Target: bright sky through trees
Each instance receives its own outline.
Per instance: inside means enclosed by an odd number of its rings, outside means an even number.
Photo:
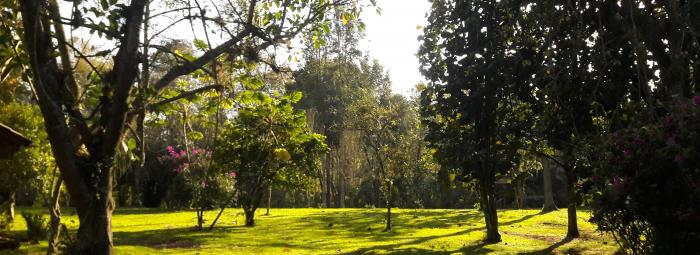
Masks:
[[[390,73],[393,91],[407,96],[417,83],[424,80],[418,71],[418,60],[415,55],[419,46],[417,38],[421,32],[420,28],[425,24],[425,13],[429,10],[430,4],[427,0],[378,0],[377,4],[381,9],[381,16],[373,11],[362,12],[361,19],[367,24],[366,37],[361,44],[361,49],[369,51],[371,58],[377,59]]]

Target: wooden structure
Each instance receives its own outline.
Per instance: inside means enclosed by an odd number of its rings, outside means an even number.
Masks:
[[[5,125],[0,122],[0,159],[8,159],[23,146],[27,146],[31,145],[31,141],[26,138],[18,132]]]

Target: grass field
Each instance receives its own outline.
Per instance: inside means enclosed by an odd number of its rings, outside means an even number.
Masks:
[[[566,229],[566,210],[561,210],[541,215],[538,210],[509,210],[499,211],[500,232],[504,242],[487,245],[482,243],[484,227],[482,214],[475,210],[430,210],[396,209],[394,216],[394,231],[382,232],[384,224],[384,209],[271,209],[271,215],[263,215],[264,210],[258,210],[255,228],[243,227],[244,218],[240,209],[227,209],[213,231],[197,231],[193,229],[196,215],[194,211],[164,211],[155,209],[121,208],[116,211],[113,218],[115,254],[369,254],[613,254],[617,249],[612,239],[595,231],[595,226],[587,222],[588,213],[579,211],[579,226],[583,237],[572,240],[563,239]],[[20,250],[2,254],[41,254],[45,252],[46,242],[33,245],[24,244]],[[13,235],[21,235],[26,226],[20,217],[13,227]],[[69,216],[63,218],[72,230],[78,226],[76,216]],[[216,211],[209,211],[205,216],[210,220],[215,217]]]

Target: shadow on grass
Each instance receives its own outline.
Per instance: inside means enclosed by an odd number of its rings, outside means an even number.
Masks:
[[[138,215],[159,214],[179,212],[185,212],[190,211],[194,214],[194,210],[172,209],[155,208],[137,207],[118,207],[113,213],[113,215]]]
[[[393,254],[397,255],[401,254],[412,255],[438,255],[451,254],[456,253],[472,255],[477,255],[488,254],[494,251],[494,250],[484,247],[488,244],[481,242],[476,244],[468,246],[463,247],[455,250],[439,249],[435,249],[407,248],[400,248],[396,247],[383,250],[375,249],[366,251],[360,250],[352,252],[345,254],[360,254],[364,255],[385,254]]]
[[[442,250],[432,250],[413,248],[400,248],[401,246],[416,245],[424,243],[434,239],[467,234],[474,231],[481,231],[485,230],[485,227],[476,227],[454,233],[443,235],[437,235],[417,238],[407,242],[393,244],[373,246],[359,249],[355,251],[347,253],[345,254],[376,254],[380,253],[387,254],[447,254],[457,252],[464,254],[485,254],[494,251],[485,247],[487,244],[482,242],[472,245],[464,247],[454,251]],[[518,219],[501,223],[503,225],[515,224],[529,219],[542,214],[542,213],[527,215]],[[555,246],[552,250],[556,249]],[[565,244],[563,243],[558,246]]]
[[[204,241],[220,237],[224,233],[233,233],[242,232],[242,228],[246,228],[243,226],[227,226],[225,227],[219,227],[212,230],[198,230],[192,227],[137,231],[116,231],[113,233],[115,245],[140,246],[155,248],[157,248],[161,245],[165,245],[173,243],[184,243],[191,244],[191,246],[200,246]]]
[[[540,250],[532,251],[531,252],[519,253],[522,255],[544,255],[557,254],[553,252],[555,250],[561,246],[572,241],[574,239],[570,237],[565,237],[565,238],[559,241],[544,249]],[[567,250],[566,254],[572,254],[572,255],[581,253],[580,252],[580,251],[572,249],[568,250]]]

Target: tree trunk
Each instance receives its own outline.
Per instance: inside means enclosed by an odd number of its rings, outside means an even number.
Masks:
[[[494,182],[493,180],[486,180],[480,183],[480,193],[481,199],[482,209],[484,213],[485,220],[487,233],[486,240],[484,240],[488,243],[497,243],[501,241],[501,237],[498,231],[498,222],[495,197]]]
[[[545,158],[541,158],[543,169],[543,179],[544,201],[542,209],[542,212],[549,212],[553,211],[558,210],[553,198],[552,185],[552,170],[555,165],[549,159]]]
[[[102,198],[96,195],[92,199],[90,204],[83,213],[79,213],[80,219],[80,225],[77,237],[79,241],[71,254],[101,254],[103,255],[112,254],[113,245],[111,220],[112,214],[112,204],[111,191],[108,195]]]
[[[518,179],[513,183],[514,191],[515,203],[515,207],[518,209],[522,209],[524,206],[525,194],[526,196],[525,180],[523,179]]]
[[[14,222],[15,218],[15,214],[16,196],[16,192],[14,191],[12,191],[9,196],[8,198],[7,205],[7,213],[9,218],[9,222]]]
[[[386,201],[387,212],[386,219],[386,226],[384,231],[390,231],[392,230],[391,215],[391,209],[393,205],[393,197],[392,193],[393,184],[390,182],[388,186],[388,191]]]
[[[251,227],[255,225],[254,216],[256,208],[254,207],[250,208],[244,208],[245,218],[246,216],[245,225],[246,226]]]
[[[199,207],[197,209],[196,207],[197,219],[197,228],[201,230],[203,226],[204,220],[203,216],[204,210],[203,208]]]
[[[61,223],[60,200],[60,194],[62,182],[60,176],[54,185],[52,190],[51,197],[51,201],[49,206],[50,220],[47,255],[55,254],[59,254],[59,245],[61,238],[61,233],[63,229]]]
[[[264,215],[270,215],[270,211],[272,195],[272,187],[270,186],[268,190],[268,196],[267,203],[266,214]]]
[[[440,208],[452,208],[452,196],[450,187],[449,170],[448,168],[443,166],[440,169],[438,173],[438,184],[440,199]]]
[[[340,208],[344,208],[346,207],[345,202],[345,179],[344,181],[345,174],[345,170],[347,166],[347,164],[345,164],[341,169],[338,176],[338,187],[339,193],[338,197],[339,205]]]
[[[576,196],[575,187],[577,180],[574,170],[570,168],[571,169],[566,169],[567,189],[567,214],[568,218],[567,237],[574,238],[579,236],[579,233],[577,223],[576,209],[577,201]]]
[[[219,212],[212,223],[209,228],[209,230],[212,230],[222,214],[226,207],[225,203],[224,205],[222,205]]]

